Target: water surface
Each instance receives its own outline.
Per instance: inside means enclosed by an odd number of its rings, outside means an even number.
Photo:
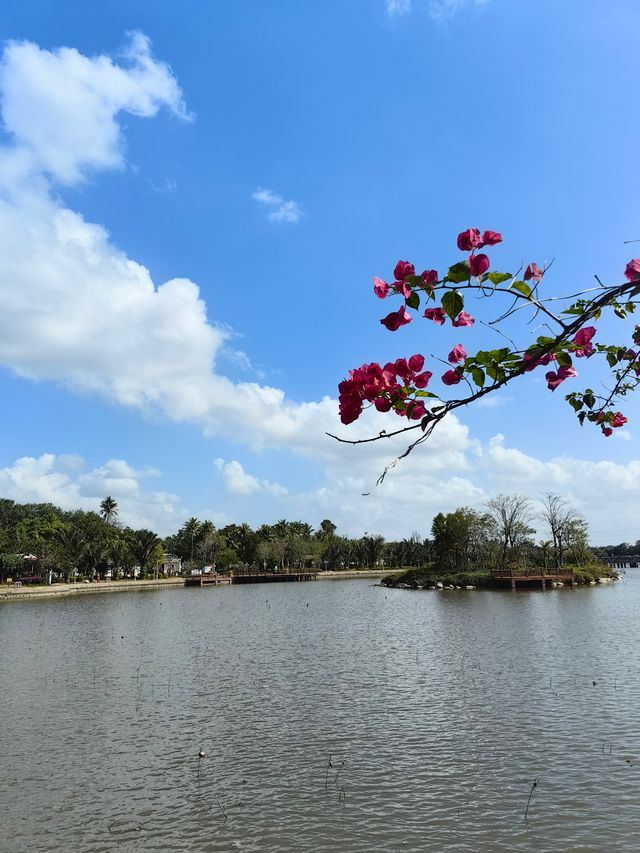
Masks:
[[[0,807],[3,853],[135,851],[231,851],[371,853],[375,851],[608,853],[640,850],[639,638],[640,578],[630,573],[621,584],[541,592],[413,592],[381,589],[368,580],[170,590],[0,604]],[[524,810],[535,778],[527,822]]]

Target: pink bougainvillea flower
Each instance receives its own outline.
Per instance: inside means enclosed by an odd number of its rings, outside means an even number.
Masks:
[[[629,421],[622,413],[616,412],[612,421],[611,424],[612,427],[617,428],[622,426]]]
[[[479,247],[487,245],[495,245],[502,242],[502,235],[496,231],[486,230],[482,235],[481,242]]]
[[[602,427],[602,432],[604,436],[609,437],[613,434],[613,430],[609,427]]]
[[[465,311],[461,311],[458,315],[452,322],[452,327],[460,327],[473,326],[475,322],[475,319]]]
[[[421,277],[426,285],[432,286],[438,282],[438,274],[436,270],[426,270],[422,272]]]
[[[404,280],[407,276],[411,276],[415,275],[415,269],[414,265],[406,261],[398,261],[394,270],[394,275],[397,280]]]
[[[395,365],[395,370],[396,374],[406,382],[409,380],[412,375],[412,372],[408,364],[406,359],[402,358],[396,360]]]
[[[432,372],[428,371],[420,373],[415,377],[413,382],[414,386],[418,389],[422,389],[426,388],[429,382],[432,377]]]
[[[425,406],[421,403],[415,403],[412,409],[410,414],[408,415],[411,420],[418,420],[424,417],[426,413]]]
[[[346,425],[351,423],[358,418],[362,411],[362,401],[357,384],[353,379],[342,381],[338,386],[339,392],[339,412],[342,423]]]
[[[415,373],[419,373],[423,368],[425,359],[423,355],[419,354],[413,354],[408,360],[408,365],[411,371]]]
[[[478,228],[471,228],[460,233],[457,238],[457,246],[462,251],[471,251],[482,246],[482,237]]]
[[[577,376],[577,371],[572,367],[564,365],[559,367],[557,372],[550,371],[545,374],[545,376],[549,390],[553,391],[564,381],[568,378]]]
[[[584,327],[578,331],[572,341],[580,347],[575,352],[576,357],[587,357],[593,354],[594,349],[591,340],[596,333],[596,327]]]
[[[446,311],[442,308],[427,308],[424,313],[424,317],[431,320],[439,325],[443,325],[445,321],[446,317]]]
[[[388,398],[384,397],[377,397],[374,401],[374,405],[376,409],[380,412],[387,412],[391,409],[392,403]]]
[[[534,280],[532,281],[538,282],[543,278],[544,272],[535,262],[533,262],[527,266],[523,277],[525,281]]]
[[[484,274],[490,268],[490,260],[486,254],[479,254],[475,255],[470,255],[469,260],[469,264],[471,276],[476,277]]]
[[[627,265],[624,273],[626,278],[630,281],[634,281],[640,279],[640,259],[632,259]]]
[[[527,364],[525,369],[527,372],[532,370],[539,366],[546,366],[552,361],[554,361],[556,357],[554,353],[547,353],[543,356],[536,358],[532,353],[524,353],[522,361]]]
[[[397,293],[400,293],[404,296],[405,300],[409,299],[412,291],[408,284],[403,281],[395,281],[393,285],[394,288]]]
[[[455,364],[463,362],[467,358],[467,354],[464,348],[461,344],[456,344],[448,356],[448,360],[451,364]]]
[[[373,280],[374,287],[373,288],[375,294],[378,298],[383,299],[386,297],[390,289],[390,285],[383,280],[377,277],[374,277]]]
[[[441,379],[444,384],[449,386],[458,384],[461,380],[461,374],[460,374],[453,370],[448,370],[442,375]]]
[[[395,331],[402,326],[411,322],[412,318],[402,305],[396,312],[392,312],[384,318],[380,320],[380,323],[386,327],[389,331]]]

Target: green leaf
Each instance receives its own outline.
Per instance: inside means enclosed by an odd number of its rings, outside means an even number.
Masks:
[[[412,275],[414,276],[409,276],[405,277],[405,281],[411,286],[416,286],[421,285],[424,283],[421,277],[416,275]]]
[[[412,392],[416,397],[429,398],[434,398],[438,396],[431,392],[424,390],[416,390]]]
[[[505,273],[497,272],[490,272],[480,277],[480,280],[482,281],[489,280],[493,285],[498,285],[512,278],[512,274],[504,272]]]
[[[470,280],[470,269],[468,261],[462,261],[455,264],[449,268],[446,278],[449,281],[453,283],[459,283]]]
[[[615,315],[621,319],[625,319],[626,317],[626,311],[619,305],[615,305],[614,310]]]
[[[409,297],[406,301],[408,307],[416,310],[420,307],[420,297],[416,291],[412,291]]]
[[[617,363],[618,360],[616,355],[614,353],[610,352],[607,355],[607,361],[610,367],[614,367]]]
[[[495,365],[491,365],[486,368],[486,373],[491,379],[495,381],[499,381],[503,379],[505,375],[503,370],[499,366]]]
[[[567,398],[569,404],[573,407],[574,411],[579,412],[583,407],[583,401],[575,398]]]
[[[503,361],[510,353],[509,348],[500,348],[502,349],[491,350],[488,354],[492,360],[499,363]]]
[[[601,315],[601,310],[599,307],[593,314],[593,319],[596,321],[600,319]]]
[[[566,352],[557,352],[556,357],[557,363],[562,366],[568,366],[568,367],[572,366],[572,359],[570,355]]]
[[[473,368],[471,371],[471,375],[473,380],[475,384],[481,388],[484,387],[485,379],[485,375],[484,371],[480,368]]]
[[[584,411],[580,411],[577,416],[579,420],[582,426],[587,413]]]
[[[632,313],[635,311],[635,307],[636,307],[634,302],[628,302],[625,306],[625,308],[628,313]]]
[[[510,289],[514,290],[529,298],[531,297],[531,289],[527,283],[519,280],[514,282],[510,285]]]
[[[461,295],[458,291],[447,291],[443,296],[441,302],[443,308],[452,321],[462,310],[464,306],[464,301]]]
[[[589,408],[593,408],[596,402],[595,397],[592,392],[586,392],[583,398],[585,405]]]

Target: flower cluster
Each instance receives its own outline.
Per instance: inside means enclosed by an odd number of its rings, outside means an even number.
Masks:
[[[622,395],[640,383],[640,351],[595,343],[596,327],[587,323],[600,317],[602,307],[611,307],[621,319],[635,309],[640,291],[640,259],[633,259],[627,264],[624,275],[629,283],[612,288],[611,301],[580,299],[561,313],[577,316],[578,320],[565,323],[549,309],[538,295],[538,287],[547,269],[530,260],[520,278],[509,273],[492,271],[489,257],[481,249],[502,243],[502,235],[495,231],[469,228],[457,235],[457,248],[468,255],[452,265],[441,278],[434,268],[417,274],[414,263],[400,259],[394,267],[392,282],[374,276],[373,287],[375,297],[401,296],[402,304],[379,321],[385,328],[393,332],[410,323],[423,302],[422,316],[438,326],[444,326],[448,319],[454,328],[472,327],[476,320],[464,309],[466,292],[472,290],[485,298],[499,292],[515,295],[516,300],[527,300],[537,314],[543,312],[560,326],[560,332],[551,337],[542,336],[525,351],[503,347],[468,355],[462,343],[456,344],[446,358],[450,367],[440,377],[444,386],[454,386],[465,380],[472,392],[466,399],[452,400],[428,412],[423,399],[437,396],[425,390],[432,376],[431,371],[424,371],[424,357],[418,354],[381,365],[377,363],[366,364],[349,372],[349,377],[339,384],[340,418],[345,425],[357,420],[366,404],[373,405],[380,412],[392,411],[411,420],[438,419],[451,408],[466,404],[489,391],[502,386],[516,376],[543,366],[548,367],[545,377],[548,389],[553,392],[566,380],[579,376],[573,364],[574,358],[589,358],[596,353],[604,355],[616,378],[616,393]],[[622,413],[608,410],[611,403],[588,389],[583,392],[570,392],[565,398],[574,409],[581,424],[585,419],[599,426],[605,436],[628,421]],[[640,325],[635,325],[633,344],[640,348]],[[510,308],[499,320],[509,316],[523,305],[519,302],[516,309]]]
[[[339,410],[342,423],[347,424],[354,422],[360,415],[365,403],[373,404],[379,412],[388,412],[393,408],[397,414],[413,420],[421,419],[427,413],[424,404],[417,399],[427,386],[432,376],[432,372],[423,370],[425,360],[423,355],[416,354],[407,359],[401,358],[382,366],[377,363],[366,364],[359,368],[349,371],[349,378],[339,384]]]
[[[588,416],[590,420],[600,426],[602,432],[605,437],[610,437],[613,433],[614,428],[622,427],[629,420],[620,412],[605,412],[601,411],[596,413],[592,413]]]

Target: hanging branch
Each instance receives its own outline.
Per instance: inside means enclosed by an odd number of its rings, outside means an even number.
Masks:
[[[380,412],[392,412],[415,423],[365,438],[351,439],[327,432],[337,442],[356,445],[369,443],[415,431],[420,433],[394,461],[387,465],[376,483],[381,483],[392,468],[432,435],[434,429],[448,414],[492,394],[540,366],[551,367],[545,375],[548,389],[553,391],[566,380],[577,377],[574,359],[602,357],[614,381],[611,390],[601,395],[588,388],[565,396],[580,421],[594,423],[606,437],[627,422],[625,415],[613,410],[618,400],[640,385],[640,352],[630,347],[640,345],[640,326],[636,325],[629,344],[592,344],[597,331],[594,325],[608,308],[621,320],[633,313],[640,300],[640,258],[627,263],[624,282],[607,287],[597,278],[599,288],[588,288],[565,297],[540,297],[541,281],[551,265],[541,268],[535,263],[528,264],[521,279],[507,272],[490,271],[489,257],[477,250],[503,241],[497,232],[469,229],[458,236],[458,248],[470,253],[467,259],[453,264],[442,279],[434,269],[416,275],[414,265],[402,260],[395,267],[393,284],[374,277],[374,292],[380,299],[401,294],[405,304],[379,321],[392,332],[413,321],[409,311],[418,311],[423,299],[428,306],[422,315],[441,327],[448,319],[455,328],[473,327],[476,319],[465,311],[464,293],[473,293],[481,300],[509,298],[510,302],[494,319],[482,323],[502,335],[511,346],[468,354],[462,344],[457,344],[445,359],[449,368],[440,378],[445,387],[453,387],[464,381],[470,392],[465,396],[448,399],[426,389],[434,374],[425,368],[425,356],[418,354],[382,366],[375,362],[350,371],[349,378],[339,384],[340,417],[345,426],[358,419],[364,408],[373,406]],[[530,323],[543,314],[551,333],[520,349],[499,326],[523,310],[531,311]],[[561,301],[567,306],[560,311],[549,304]]]

